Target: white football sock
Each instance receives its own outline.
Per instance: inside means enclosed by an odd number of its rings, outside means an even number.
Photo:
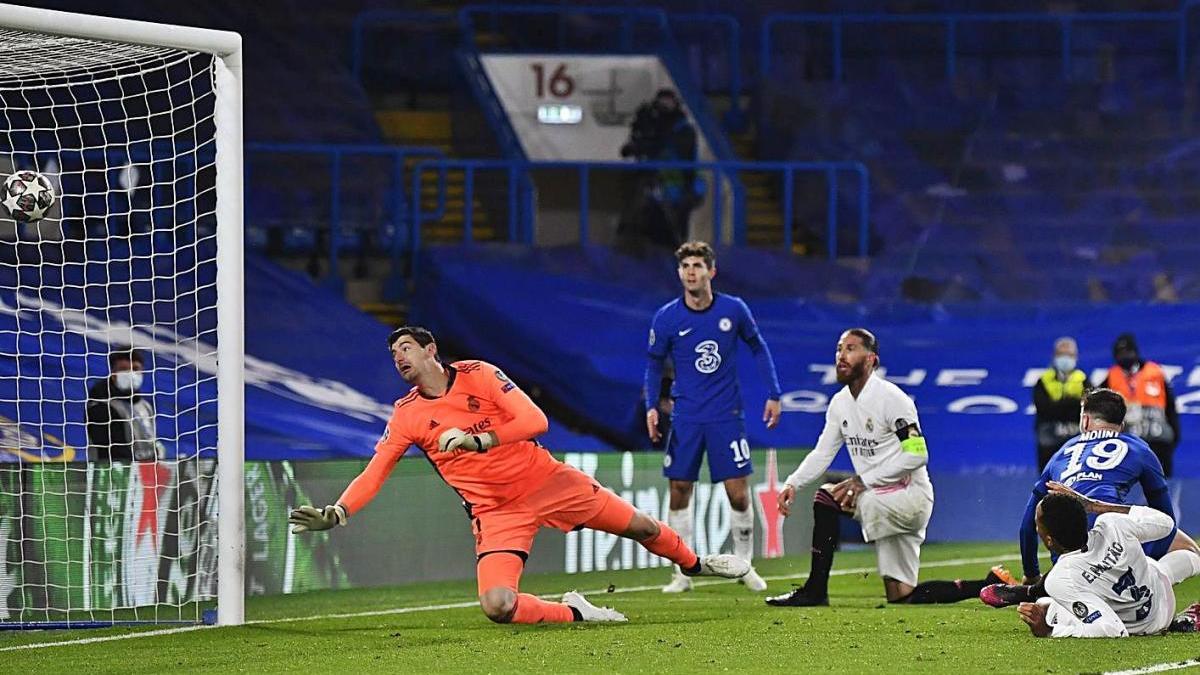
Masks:
[[[752,560],[753,552],[754,510],[752,506],[744,511],[731,510],[731,526],[733,542],[733,554],[739,558],[748,562]]]
[[[1157,561],[1159,566],[1166,573],[1172,584],[1177,584],[1200,573],[1200,556],[1189,550],[1176,550],[1165,555]]]
[[[669,508],[667,524],[678,533],[685,544],[694,549],[693,536],[693,512],[689,504],[687,508],[677,510]],[[681,573],[676,565],[676,575]]]

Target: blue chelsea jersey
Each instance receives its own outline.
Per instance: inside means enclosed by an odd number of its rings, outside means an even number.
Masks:
[[[1023,516],[1020,531],[1020,542],[1023,570],[1026,577],[1035,577],[1041,572],[1037,556],[1039,540],[1035,522],[1037,503],[1048,493],[1047,482],[1052,481],[1061,483],[1092,499],[1126,505],[1129,492],[1135,484],[1141,484],[1147,505],[1174,518],[1174,511],[1161,463],[1142,439],[1134,435],[1110,430],[1094,430],[1079,435],[1066,442],[1051,458],[1034,486]],[[1089,527],[1095,520],[1095,514],[1089,514]]]
[[[1127,495],[1133,485],[1140,482],[1147,497],[1167,488],[1161,465],[1157,458],[1143,440],[1134,435],[1105,430],[1097,430],[1082,434],[1066,442],[1061,449],[1052,456],[1034,488],[1035,493],[1045,494],[1047,481],[1055,481],[1066,485],[1091,498],[1112,503],[1126,503]]]
[[[675,403],[673,418],[680,421],[715,421],[741,417],[743,408],[736,366],[737,345],[742,340],[751,349],[767,382],[771,398],[778,399],[781,393],[771,354],[746,304],[735,296],[716,293],[710,306],[703,310],[691,310],[680,297],[662,306],[655,315],[650,330],[645,388],[648,408],[656,403],[663,362],[668,356],[674,364],[675,376],[671,392]]]

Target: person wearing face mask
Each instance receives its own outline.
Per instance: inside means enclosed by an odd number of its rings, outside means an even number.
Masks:
[[[1125,423],[1128,430],[1146,441],[1159,460],[1167,477],[1172,477],[1173,453],[1180,440],[1180,424],[1175,398],[1163,369],[1157,363],[1141,358],[1134,334],[1126,333],[1118,336],[1113,346],[1114,365],[1110,367],[1106,380],[1102,386],[1117,391],[1125,398],[1128,408]]]
[[[157,460],[163,456],[163,446],[157,439],[154,408],[149,398],[140,394],[144,379],[143,370],[145,359],[141,352],[128,346],[114,348],[109,357],[109,376],[91,386],[86,410],[89,457],[94,460],[120,462]]]
[[[1085,392],[1091,388],[1086,374],[1077,367],[1078,348],[1075,340],[1070,337],[1061,337],[1055,341],[1052,363],[1043,373],[1033,388],[1033,400],[1036,411],[1035,418],[1035,429],[1037,445],[1038,469],[1042,470],[1057,450],[1069,439],[1078,433],[1078,419],[1080,403]]]

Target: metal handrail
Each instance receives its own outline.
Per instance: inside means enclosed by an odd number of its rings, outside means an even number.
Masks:
[[[450,13],[420,10],[374,9],[358,12],[352,21],[350,61],[351,71],[356,81],[361,81],[361,74],[363,63],[363,44],[365,31],[381,22],[394,23],[402,23],[410,26],[414,24],[435,24],[439,23],[452,25],[456,17]]]
[[[1190,9],[1197,4],[1197,0],[1188,0],[1175,12],[1122,12],[1059,14],[1015,13],[953,13],[897,14],[874,13],[852,14],[780,13],[766,15],[760,27],[760,43],[759,74],[762,79],[769,78],[772,56],[772,29],[781,23],[828,24],[832,32],[833,81],[842,81],[844,76],[843,55],[843,31],[846,24],[943,24],[946,32],[945,71],[948,78],[954,77],[957,71],[957,26],[964,24],[1013,23],[1056,24],[1060,27],[1060,59],[1063,79],[1071,80],[1073,30],[1076,23],[1115,23],[1126,22],[1149,23],[1174,23],[1178,25],[1177,54],[1177,73],[1181,81],[1185,79],[1187,62],[1187,16]]]
[[[331,174],[329,238],[329,267],[331,283],[340,286],[339,259],[341,244],[342,160],[347,156],[379,156],[392,158],[391,182],[392,208],[392,226],[396,234],[393,238],[391,252],[394,262],[399,262],[403,254],[401,231],[404,217],[411,213],[406,200],[404,172],[406,160],[416,157],[446,158],[445,153],[440,148],[429,146],[404,146],[316,143],[284,143],[252,142],[245,145],[247,159],[257,154],[285,154],[325,156],[329,157]],[[430,217],[441,217],[446,205],[446,175],[443,170],[438,176],[436,199],[437,207]],[[250,191],[251,173],[247,162],[244,179],[245,190]],[[410,201],[420,206],[420,193],[411,193]]]
[[[836,257],[838,248],[838,208],[839,174],[852,173],[858,178],[858,256],[867,257],[869,242],[869,171],[863,163],[855,161],[811,162],[689,161],[602,162],[588,161],[537,161],[506,159],[437,159],[417,161],[412,170],[412,193],[420,193],[424,172],[435,170],[441,173],[451,170],[464,172],[466,185],[463,241],[474,241],[473,200],[475,174],[480,171],[504,171],[508,179],[507,205],[509,241],[523,240],[532,244],[532,227],[521,219],[531,217],[531,207],[523,202],[530,194],[519,189],[532,171],[555,169],[575,170],[580,178],[579,228],[581,241],[588,242],[590,229],[588,180],[592,172],[608,170],[626,171],[681,170],[710,171],[714,177],[713,199],[714,231],[718,233],[722,230],[723,209],[721,183],[736,179],[739,172],[768,171],[779,172],[784,179],[783,202],[784,245],[789,251],[794,241],[793,213],[794,195],[792,180],[796,173],[810,172],[823,173],[827,179],[828,196],[826,208],[827,253],[830,258]],[[420,203],[414,200],[410,205],[412,226],[409,231],[410,273],[416,274],[421,243],[421,225],[442,216],[421,211]],[[733,216],[734,240],[741,240],[737,230],[746,228],[744,203],[735,205]]]
[[[564,17],[571,15],[587,15],[617,17],[622,18],[619,42],[628,50],[632,47],[633,31],[636,21],[646,21],[658,27],[664,43],[673,43],[675,39],[670,24],[714,24],[728,34],[730,79],[728,92],[735,105],[730,109],[735,118],[742,113],[738,99],[742,90],[743,76],[741,62],[741,26],[736,18],[728,14],[704,13],[668,14],[662,9],[650,7],[605,7],[468,5],[460,9],[456,15],[429,11],[377,9],[362,11],[355,16],[352,24],[350,52],[350,66],[356,80],[361,80],[365,35],[368,29],[387,23],[411,25],[456,23],[463,43],[473,45],[477,16],[520,15],[557,15],[559,49],[567,49]]]

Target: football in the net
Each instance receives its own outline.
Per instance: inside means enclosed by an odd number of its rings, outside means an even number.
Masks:
[[[11,218],[20,223],[37,222],[45,217],[55,202],[54,188],[48,178],[42,174],[34,171],[24,170],[12,174],[5,179],[3,187],[3,198],[0,202]]]

